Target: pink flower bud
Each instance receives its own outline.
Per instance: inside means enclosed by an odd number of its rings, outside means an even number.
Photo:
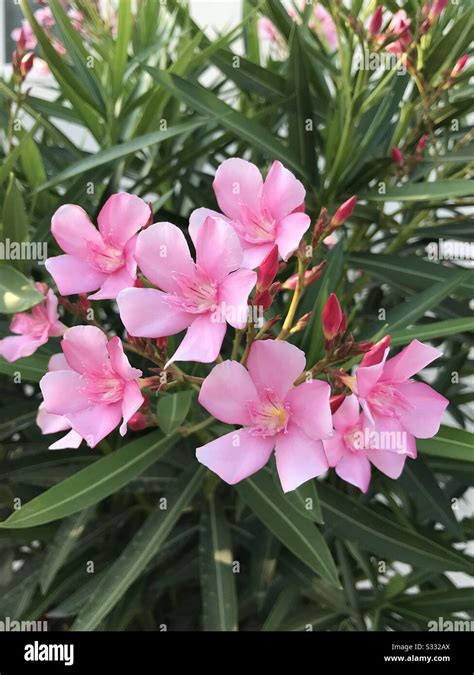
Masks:
[[[331,413],[334,414],[342,404],[345,398],[346,398],[344,394],[339,394],[341,395],[337,395],[330,397],[330,403]]]
[[[127,425],[128,429],[135,431],[139,431],[145,429],[148,425],[147,419],[145,415],[139,411],[132,415],[132,417],[128,420]]]
[[[379,34],[382,26],[383,18],[383,10],[381,6],[378,6],[372,16],[370,20],[369,27],[369,32],[371,35],[375,35]]]
[[[361,362],[360,366],[371,366],[381,362],[386,349],[390,346],[391,337],[387,335],[374,345],[364,356]]]
[[[465,66],[469,57],[468,58],[468,54],[464,54],[463,56],[458,59],[455,65],[450,74],[450,78],[455,78],[461,73]]]
[[[334,215],[331,220],[331,226],[336,227],[344,223],[351,215],[353,211],[357,201],[357,196],[353,196],[347,200],[339,207]]]
[[[260,265],[257,272],[257,292],[261,292],[269,288],[276,276],[279,266],[279,257],[278,248],[275,244]]]
[[[416,152],[417,154],[421,154],[424,152],[426,145],[427,139],[427,135],[423,134],[419,141],[417,145]]]
[[[431,8],[429,15],[431,18],[438,17],[442,12],[445,8],[448,2],[448,0],[434,0],[433,6]]]
[[[391,151],[391,156],[393,161],[398,167],[402,168],[404,164],[404,158],[403,154],[397,147],[393,147]]]
[[[336,337],[339,333],[341,324],[343,321],[343,313],[339,302],[335,294],[331,292],[322,312],[322,326],[325,339],[329,341]]]

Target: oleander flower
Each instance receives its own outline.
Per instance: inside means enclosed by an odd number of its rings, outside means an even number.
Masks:
[[[125,436],[128,421],[140,407],[144,400],[139,388],[138,379],[141,375],[141,371],[131,366],[123,351],[122,343],[117,336],[107,341],[107,336],[98,328],[91,326],[74,326],[66,332],[62,341],[62,347],[67,367],[46,373],[40,381],[40,387],[43,395],[45,412],[51,414],[65,417],[71,428],[85,440],[90,447],[94,447],[120,424],[120,434]]]
[[[358,399],[355,395],[348,395],[333,415],[334,433],[333,437],[323,442],[329,466],[334,468],[339,477],[357,487],[363,492],[367,491],[371,477],[371,463],[391,479],[397,479],[402,472],[407,457],[416,458],[416,444],[414,436],[400,428],[395,418],[387,417],[375,428],[360,410]]]
[[[138,231],[148,223],[151,214],[149,206],[137,196],[123,192],[112,195],[103,206],[98,216],[98,229],[96,229],[83,209],[76,205],[67,204],[60,207],[53,216],[50,230],[65,254],[47,259],[45,264],[47,269],[54,279],[62,296],[99,290],[88,298],[97,300],[114,299],[122,289],[135,285],[137,267],[134,255]]]
[[[10,362],[15,361],[20,358],[30,356],[41,346],[47,343],[50,337],[60,337],[67,328],[60,320],[57,309],[58,301],[52,290],[47,288],[44,284],[36,283],[36,288],[45,295],[44,300],[38,304],[28,313],[24,312],[15,314],[10,325],[10,330],[17,335],[6,337],[0,340],[0,355]]]
[[[235,484],[261,469],[268,461],[274,448],[277,468],[283,490],[287,492],[295,489],[304,482],[325,472],[328,466],[321,439],[328,439],[332,433],[331,413],[329,404],[330,388],[326,382],[316,380],[292,386],[305,367],[305,353],[290,343],[275,340],[255,341],[250,351],[247,368],[235,361],[226,361],[214,367],[202,384],[199,399],[200,404],[215,417],[225,423],[243,426],[196,449],[197,459],[228,483]]]
[[[410,19],[405,11],[406,10],[399,10],[393,15],[386,31],[381,37],[384,39],[391,38],[398,36],[398,39],[390,43],[386,46],[386,50],[391,53],[398,54],[402,54],[407,51],[413,39],[410,29]]]
[[[218,168],[212,185],[222,214],[205,208],[197,209],[191,213],[189,230],[193,239],[208,216],[223,218],[232,226],[238,235],[243,251],[243,266],[252,269],[256,268],[265,258],[276,243],[281,257],[286,261],[297,248],[310,223],[310,217],[303,212],[306,191],[301,182],[278,161],[273,162],[264,182],[259,170],[254,164],[239,158],[232,158],[224,161]]]
[[[139,235],[136,251],[136,259],[143,274],[161,290],[146,288],[129,288],[121,292],[117,298],[121,319],[130,335],[137,337],[160,338],[176,334],[187,328],[186,335],[175,353],[168,363],[179,360],[211,362],[217,358],[225,335],[227,323],[240,330],[247,324],[248,310],[247,304],[249,293],[255,285],[257,276],[255,272],[241,268],[243,255],[238,237],[230,225],[220,218],[208,217],[200,228],[189,230],[196,250],[196,264],[192,259],[185,237],[175,225],[165,222],[153,225]]]
[[[45,403],[43,402],[39,405],[36,422],[44,435],[48,434],[57,433],[61,431],[69,431],[66,435],[49,446],[49,449],[56,450],[54,449],[78,448],[83,439],[78,433],[71,429],[71,425],[67,419],[61,415],[57,415],[46,412]],[[69,369],[68,364],[62,352],[52,356],[48,365],[48,372],[60,371]]]

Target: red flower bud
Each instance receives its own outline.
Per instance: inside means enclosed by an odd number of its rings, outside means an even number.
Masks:
[[[339,334],[341,324],[343,321],[343,313],[339,302],[335,294],[331,292],[322,312],[322,321],[323,333],[326,340],[330,341]]]
[[[128,429],[134,431],[138,431],[142,430],[146,428],[148,424],[147,419],[145,415],[139,411],[135,412],[128,421],[127,424]]]
[[[330,398],[330,403],[331,413],[334,414],[339,408],[343,402],[345,398],[345,394],[339,394],[341,395],[337,395]]]
[[[355,354],[361,354],[365,353],[369,351],[374,347],[374,343],[371,341],[366,340],[368,341],[364,341],[356,342],[353,346],[351,351]]]
[[[421,156],[423,153],[425,149],[427,141],[427,135],[423,134],[420,139],[417,145],[416,152],[416,156]]]
[[[442,12],[445,8],[448,2],[448,0],[434,0],[434,2],[429,13],[430,18],[438,17]]]
[[[257,272],[257,285],[256,283],[257,292],[261,292],[269,288],[276,276],[279,266],[279,260],[278,247],[275,245],[270,251],[260,265]]]
[[[26,47],[26,38],[25,33],[23,28],[21,28],[19,32],[17,43],[18,51],[21,53],[23,53]]]
[[[390,345],[391,337],[387,335],[373,346],[365,355],[362,360],[360,366],[371,366],[380,363],[384,355],[385,351]]]
[[[25,53],[21,59],[20,66],[20,72],[23,79],[32,68],[34,60],[34,52]]]
[[[450,78],[455,78],[461,73],[465,66],[469,57],[468,54],[464,54],[463,56],[458,59],[450,74]]]
[[[156,338],[155,343],[161,353],[166,354],[168,342],[168,338],[166,337],[159,337],[161,338]]]
[[[404,158],[403,154],[397,147],[393,147],[391,151],[392,160],[398,167],[402,168],[404,164]]]
[[[382,26],[383,18],[383,10],[381,6],[378,6],[372,16],[370,20],[369,27],[369,32],[371,35],[375,35],[379,34]]]
[[[331,226],[336,227],[344,223],[351,215],[353,211],[357,201],[357,196],[353,196],[347,200],[339,207],[334,215],[331,220]]]

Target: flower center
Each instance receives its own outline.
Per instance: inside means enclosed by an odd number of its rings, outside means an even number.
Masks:
[[[286,431],[289,418],[289,407],[282,404],[271,389],[265,389],[259,401],[253,401],[248,404],[248,408],[252,422],[251,432],[253,435],[266,436],[273,436],[282,431]]]
[[[242,221],[234,221],[233,224],[239,236],[246,241],[253,244],[260,244],[274,241],[276,232],[276,224],[274,219],[268,211],[262,206],[261,215],[254,214],[248,207],[241,205]]]
[[[373,410],[381,415],[395,418],[399,418],[403,411],[411,411],[415,410],[414,406],[392,385],[385,383],[380,383],[375,386],[368,397],[368,401]]]
[[[175,278],[180,288],[181,293],[178,295],[169,295],[167,301],[173,306],[183,311],[195,314],[200,314],[205,313],[215,308],[218,302],[218,286],[216,282],[210,279],[208,275],[201,269],[197,265],[195,274],[192,278],[182,274],[177,274]]]
[[[346,432],[343,436],[343,440],[346,447],[351,453],[358,453],[366,451],[365,444],[364,434],[361,427],[355,427]]]
[[[108,274],[110,274],[117,271],[123,267],[125,263],[124,255],[122,250],[109,244],[105,244],[100,247],[89,245],[89,262],[99,271]]]
[[[88,398],[91,403],[108,404],[115,403],[123,399],[124,382],[112,374],[106,377],[94,376],[86,376],[85,381],[84,390]]]

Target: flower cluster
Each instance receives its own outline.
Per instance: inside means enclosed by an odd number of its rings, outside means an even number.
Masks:
[[[407,457],[416,458],[416,439],[435,435],[448,401],[424,383],[411,378],[441,354],[416,340],[388,361],[389,337],[376,344],[356,341],[348,329],[348,321],[335,294],[330,294],[319,318],[326,356],[313,364],[306,362],[305,351],[285,340],[307,326],[311,314],[297,317],[296,311],[303,292],[324,272],[324,261],[315,266],[304,237],[308,232],[315,247],[351,217],[356,204],[355,196],[348,199],[330,216],[323,208],[310,234],[310,218],[305,212],[305,188],[278,160],[271,165],[265,181],[254,164],[237,158],[224,161],[217,170],[213,185],[219,211],[200,208],[191,213],[188,234],[196,255],[193,259],[185,233],[171,222],[153,222],[150,206],[137,196],[121,192],[110,197],[99,212],[97,229],[80,206],[63,204],[52,217],[51,232],[64,254],[49,258],[45,264],[62,296],[90,293],[87,300],[83,295],[76,307],[63,297],[60,303],[79,317],[94,300],[115,300],[128,335],[124,344],[118,336],[107,335],[98,325],[78,325],[68,329],[59,321],[55,294],[41,285],[45,299],[28,314],[18,314],[10,327],[17,335],[0,340],[0,353],[10,361],[31,354],[51,336],[62,336],[62,354],[54,355],[40,384],[43,400],[36,420],[44,434],[67,431],[66,436],[52,444],[51,448],[77,448],[83,439],[92,448],[117,427],[124,436],[128,425],[137,431],[153,423],[153,415],[141,390],[157,390],[156,376],[145,377],[129,363],[124,347],[158,363],[160,374],[177,373],[184,383],[188,376],[175,366],[175,361],[217,363],[204,378],[188,377],[199,390],[199,403],[217,421],[239,427],[197,448],[196,458],[230,484],[236,483],[262,468],[275,450],[276,465],[283,491],[289,491],[334,467],[338,476],[364,491],[368,490],[371,463],[391,478],[399,477]],[[271,331],[282,318],[273,315],[259,326],[249,310],[258,306],[264,315],[280,292],[290,295],[289,310],[278,335]],[[222,360],[220,354],[228,326],[236,330],[231,360]],[[276,280],[294,255],[299,269],[282,283]],[[354,375],[333,366],[364,355]],[[168,354],[168,337],[187,331],[173,354]],[[247,343],[240,359],[239,339],[247,332]]]

